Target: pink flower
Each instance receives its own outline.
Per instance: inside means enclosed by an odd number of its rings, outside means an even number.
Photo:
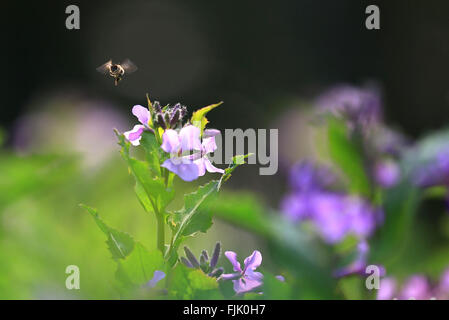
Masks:
[[[140,105],[135,105],[132,110],[133,115],[135,115],[141,124],[138,124],[133,127],[133,129],[124,133],[125,138],[130,141],[132,145],[136,146],[140,145],[141,136],[144,130],[151,130],[148,125],[150,117],[150,111],[146,108]]]
[[[200,172],[197,164],[192,159],[191,151],[201,151],[202,147],[200,139],[200,129],[192,125],[188,125],[180,130],[179,133],[172,129],[167,129],[162,136],[163,141],[161,147],[166,152],[170,154],[170,158],[164,161],[164,162],[161,166],[176,174],[185,181],[192,181],[198,178]]]
[[[208,158],[208,154],[214,152],[217,148],[215,140],[216,135],[220,134],[220,131],[215,129],[206,129],[203,134],[203,138],[200,153],[196,155],[200,157],[193,162],[198,165],[199,172],[199,176],[203,176],[206,171],[213,173],[217,172],[218,173],[224,173],[224,170],[214,167]]]

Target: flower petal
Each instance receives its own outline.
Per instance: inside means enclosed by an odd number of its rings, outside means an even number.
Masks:
[[[149,119],[150,115],[150,113],[148,109],[140,105],[135,105],[132,109],[132,111],[133,115],[137,117],[137,118],[143,125],[148,126]]]
[[[178,175],[182,180],[187,181],[192,181],[198,178],[198,166],[194,163],[183,163],[185,162],[174,163],[172,159],[167,159],[161,166]]]
[[[164,133],[162,137],[163,141],[161,147],[165,152],[170,153],[177,153],[180,145],[178,133],[175,130],[169,129],[164,132]]]
[[[246,258],[244,262],[245,268],[245,270],[254,270],[258,267],[259,267],[262,262],[262,257],[261,253],[257,250],[253,251],[252,255]]]
[[[251,269],[247,269],[245,273],[245,279],[256,281],[262,281],[263,277],[263,274],[259,272],[256,272]]]
[[[200,129],[192,125],[188,125],[180,130],[179,137],[182,152],[193,150],[201,150],[200,131]]]
[[[214,152],[217,148],[216,142],[214,137],[210,137],[208,138],[203,138],[202,146],[203,148],[203,153],[207,154],[210,153]]]
[[[220,134],[220,131],[216,129],[205,129],[203,133],[203,139],[213,137]]]
[[[124,135],[127,140],[131,142],[132,145],[137,146],[140,144],[140,139],[145,127],[142,125],[135,125],[132,130],[125,132]]]
[[[149,282],[148,280],[147,286],[151,288],[154,288],[159,281],[162,280],[166,276],[164,272],[157,270],[154,273],[153,277]]]
[[[220,277],[220,279],[225,280],[235,280],[239,278],[240,276],[241,278],[241,273],[232,273],[228,274],[222,274]]]
[[[208,172],[215,173],[219,173],[223,174],[225,171],[222,169],[214,167],[210,161],[207,157],[206,155],[203,159],[204,165]]]
[[[241,294],[253,291],[261,286],[264,283],[261,281],[255,281],[243,278],[237,280],[233,280],[234,288],[234,292],[235,290],[236,294]]]
[[[199,176],[204,176],[204,175],[206,171],[205,159],[204,158],[200,158],[194,161],[194,163],[198,166],[199,172]]]
[[[226,250],[225,255],[231,263],[235,272],[240,272],[241,274],[242,270],[240,264],[237,260],[237,255],[235,252],[231,251],[227,251]]]

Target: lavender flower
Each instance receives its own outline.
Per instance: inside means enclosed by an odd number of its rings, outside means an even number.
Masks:
[[[416,170],[413,177],[415,184],[421,187],[429,187],[436,186],[440,185],[449,186],[449,149],[444,149],[437,154],[436,158]]]
[[[376,181],[376,183],[385,188],[390,188],[397,184],[400,178],[400,169],[398,165],[395,161],[391,160],[381,160],[376,163],[374,167],[374,178]]]
[[[377,300],[390,300],[396,298],[395,294],[397,287],[397,283],[395,279],[390,277],[386,278],[384,278],[380,281],[380,285],[379,289],[377,293]]]
[[[199,170],[198,165],[194,163],[191,158],[190,152],[195,150],[199,151],[203,148],[200,139],[200,129],[192,125],[189,125],[181,129],[179,133],[172,129],[167,129],[162,136],[163,141],[161,147],[166,152],[170,154],[170,158],[164,161],[164,162],[161,166],[176,174],[185,181],[191,181],[197,179],[199,175]]]
[[[377,91],[370,88],[359,88],[347,85],[340,85],[326,92],[317,99],[316,103],[321,111],[329,112],[338,117],[342,117],[346,119],[350,128],[370,126],[370,124],[378,122],[381,117],[382,102]]]
[[[226,251],[225,255],[233,266],[235,273],[227,274],[223,274],[219,279],[226,280],[232,280],[234,285],[234,291],[238,294],[242,294],[253,291],[259,288],[263,284],[262,280],[264,276],[259,272],[254,271],[261,265],[262,260],[262,256],[259,251],[255,250],[251,255],[244,260],[244,268],[242,269],[240,264],[237,259],[237,253],[230,251]]]
[[[400,299],[405,300],[409,299],[418,300],[426,300],[431,298],[432,296],[430,285],[426,277],[422,275],[413,275],[408,279],[404,285],[400,294]]]
[[[213,173],[224,173],[224,170],[214,167],[208,157],[208,155],[216,150],[217,146],[215,140],[216,135],[220,134],[220,130],[210,129],[206,129],[203,133],[202,141],[201,145],[200,152],[194,155],[193,154],[194,163],[198,166],[199,172],[199,176],[203,176],[206,171]]]
[[[440,278],[439,283],[433,284],[430,282],[426,276],[418,274],[413,275],[406,279],[401,288],[393,277],[383,278],[380,283],[380,288],[377,294],[377,300],[384,300],[394,299],[407,300],[417,300],[440,299],[449,299],[449,269],[446,269]]]
[[[323,167],[319,167],[308,161],[303,161],[293,166],[290,171],[289,177],[289,181],[290,185],[293,190],[301,192],[321,190],[326,187],[327,187],[333,183],[336,177],[327,168]]]
[[[124,133],[125,138],[130,141],[132,145],[136,146],[140,145],[141,136],[144,130],[153,130],[149,126],[149,121],[151,116],[150,111],[146,108],[140,105],[136,105],[132,108],[132,112],[137,118],[141,124],[138,124],[133,127],[133,129]]]
[[[153,278],[149,281],[147,282],[146,286],[150,288],[154,288],[160,280],[164,279],[166,275],[165,274],[164,272],[157,270],[156,270],[153,275]]]

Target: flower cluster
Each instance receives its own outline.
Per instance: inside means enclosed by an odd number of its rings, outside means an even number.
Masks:
[[[369,237],[381,221],[383,215],[381,210],[373,207],[363,199],[357,196],[327,190],[334,180],[332,173],[326,167],[318,167],[307,161],[303,161],[292,168],[290,174],[290,180],[291,192],[283,200],[281,206],[282,211],[291,221],[311,221],[324,240],[329,243],[336,243],[342,241],[348,234],[353,234],[362,239]]]
[[[224,170],[214,167],[209,159],[208,155],[216,150],[215,136],[221,133],[219,130],[211,129],[207,129],[203,131],[197,126],[187,123],[183,124],[183,119],[187,112],[187,108],[179,103],[172,107],[168,105],[162,108],[159,102],[155,101],[148,109],[138,104],[132,108],[132,113],[136,116],[140,123],[134,126],[133,129],[124,133],[125,138],[130,141],[132,145],[136,146],[140,145],[140,141],[145,130],[151,131],[157,135],[162,131],[162,141],[161,148],[170,157],[160,166],[178,175],[183,181],[192,181],[205,174],[206,171],[214,173],[224,173]]]
[[[358,88],[347,85],[340,85],[329,90],[317,98],[316,104],[321,112],[328,112],[338,117],[344,117],[347,121],[348,126],[353,129],[356,127],[368,126],[379,121],[382,116],[382,106],[381,99],[377,91],[372,88]]]
[[[371,170],[370,174],[375,182],[380,186],[384,188],[389,188],[393,186],[400,180],[401,174],[397,160],[407,143],[405,138],[393,129],[386,127],[382,121],[382,100],[378,90],[371,88],[360,88],[347,85],[340,85],[326,92],[317,98],[316,103],[319,114],[330,114],[335,117],[343,119],[353,135],[357,135],[363,146],[364,158],[366,164]]]
[[[391,277],[383,278],[380,283],[380,288],[377,295],[377,300],[389,300],[393,299],[406,300],[416,300],[439,299],[449,299],[449,269],[446,269],[441,276],[437,284],[432,284],[428,278],[423,275],[413,275],[406,279],[401,288],[399,286],[397,280]]]

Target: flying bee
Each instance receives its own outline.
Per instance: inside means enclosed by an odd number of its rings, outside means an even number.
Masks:
[[[99,67],[96,70],[101,73],[105,74],[109,73],[110,76],[114,78],[114,81],[116,87],[120,81],[122,80],[125,74],[129,74],[134,72],[138,69],[137,68],[134,63],[132,63],[129,59],[125,59],[121,64],[116,64],[111,61],[113,60],[110,60]]]

